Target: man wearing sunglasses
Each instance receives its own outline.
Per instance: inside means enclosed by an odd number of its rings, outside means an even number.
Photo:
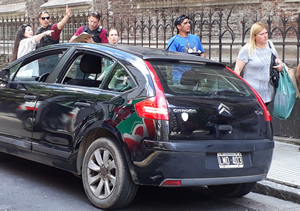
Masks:
[[[71,38],[69,41],[70,42],[77,42],[73,40],[83,32],[94,35],[92,38],[86,38],[85,37],[84,42],[91,43],[108,43],[107,32],[107,30],[103,28],[100,24],[100,14],[96,12],[91,12],[88,16],[88,25],[82,26],[78,28],[76,32]]]
[[[47,11],[43,11],[39,12],[38,17],[38,19],[40,23],[42,26],[37,30],[37,34],[40,34],[48,30],[53,30],[52,34],[50,36],[46,36],[42,38],[36,48],[37,48],[53,44],[55,44],[59,43],[60,34],[64,26],[68,21],[71,15],[71,10],[66,4],[66,13],[63,19],[59,22],[58,23],[52,24],[50,20],[50,15]]]
[[[184,15],[182,15],[176,18],[174,23],[177,30],[177,35],[174,36],[169,40],[167,49],[170,51],[174,51],[186,53],[197,54],[201,54],[202,57],[206,57],[203,47],[198,36],[191,34],[190,35],[191,27],[191,23],[188,16]]]

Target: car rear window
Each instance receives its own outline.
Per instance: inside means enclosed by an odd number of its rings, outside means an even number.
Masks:
[[[164,61],[149,61],[158,74],[161,82],[164,88],[165,94],[188,95],[213,96],[214,97],[255,97],[249,86],[233,73],[222,65],[214,63],[196,62],[176,62],[172,61],[168,62]]]

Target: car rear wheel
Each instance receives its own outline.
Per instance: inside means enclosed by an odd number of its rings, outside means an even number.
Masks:
[[[208,186],[209,189],[218,195],[221,196],[232,198],[242,197],[242,196],[246,195],[250,192],[251,192],[256,183],[257,182],[252,182],[254,183],[248,183],[234,184],[222,185],[212,186]]]
[[[87,150],[84,158],[82,174],[83,185],[87,196],[94,205],[102,209],[117,208],[126,206],[132,201],[136,194],[138,187],[133,181],[129,172],[125,156],[119,144],[117,144],[114,140],[107,138],[99,138],[92,143]]]
[[[24,118],[22,122],[23,128],[24,128],[29,131],[32,131],[33,125],[33,120],[32,113],[29,113],[25,115],[24,114]]]

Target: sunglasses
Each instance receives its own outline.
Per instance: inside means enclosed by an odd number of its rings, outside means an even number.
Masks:
[[[96,12],[92,12],[89,14],[89,18],[91,16],[97,18],[99,21],[100,19],[100,14]]]
[[[41,17],[42,20],[47,20],[45,19],[49,20],[50,19],[49,15],[48,17]]]

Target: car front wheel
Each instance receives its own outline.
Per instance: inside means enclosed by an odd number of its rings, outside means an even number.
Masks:
[[[228,197],[230,198],[234,198],[241,197],[248,194],[250,192],[251,192],[256,183],[254,181],[253,183],[249,183],[233,184],[224,185],[208,186],[209,189],[213,192],[220,196]]]
[[[127,206],[132,201],[136,194],[138,187],[133,181],[130,174],[124,154],[119,144],[114,140],[107,138],[99,138],[90,145],[86,152],[83,163],[82,175],[83,185],[87,196],[94,205],[102,209],[117,208]]]

